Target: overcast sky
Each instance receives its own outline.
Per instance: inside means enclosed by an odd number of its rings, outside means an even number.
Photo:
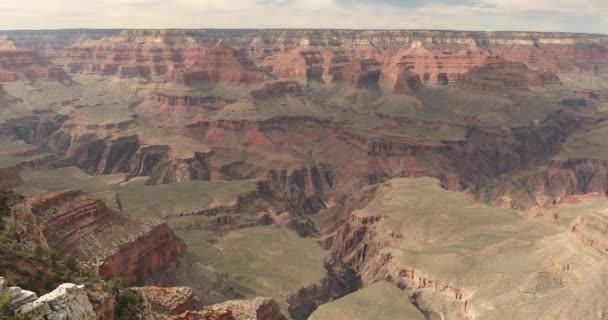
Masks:
[[[112,28],[297,28],[422,29],[494,30],[521,30],[608,33],[608,0],[389,0],[238,0],[0,0],[0,29]]]

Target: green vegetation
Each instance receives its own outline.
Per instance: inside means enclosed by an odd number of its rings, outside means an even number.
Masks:
[[[120,278],[114,278],[104,283],[104,289],[115,297],[114,315],[116,320],[134,320],[143,319],[142,315],[145,311],[144,298],[140,293],[127,287],[125,281]]]
[[[0,263],[0,275],[4,275],[13,281],[15,285],[19,286],[25,289],[33,291],[39,294],[45,294],[55,289],[59,284],[67,282],[75,282],[76,279],[89,274],[76,263],[71,263],[69,258],[64,258],[52,250],[39,246],[33,248],[28,248],[14,239],[7,241],[10,237],[5,237],[0,240],[0,261],[6,261],[6,263]]]
[[[34,245],[22,243],[20,237],[14,229],[6,225],[6,219],[11,215],[13,206],[23,201],[24,197],[19,193],[12,191],[0,191],[0,273],[16,285],[39,294],[44,294],[53,290],[60,284],[66,282],[74,282],[74,279],[88,273],[79,266],[76,260],[71,257],[63,257],[56,252],[41,245]]]
[[[13,300],[13,297],[9,294],[8,293],[0,297],[0,320],[22,320],[26,319],[22,316],[18,315],[16,315],[9,310],[9,307]]]
[[[0,296],[0,319],[5,320],[3,319],[8,319],[8,316],[10,316],[10,313],[8,309],[13,300],[13,297],[9,294],[5,294],[2,296]]]
[[[23,195],[12,191],[0,191],[0,231],[4,229],[4,219],[10,215],[12,211],[12,207],[16,204],[23,201],[24,199]]]
[[[485,204],[490,205],[492,205],[492,195],[491,197],[492,192],[496,186],[497,184],[494,182],[488,184],[483,188],[482,195],[483,199]]]

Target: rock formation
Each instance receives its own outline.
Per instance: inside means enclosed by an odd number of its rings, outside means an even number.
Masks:
[[[608,242],[606,239],[608,228],[608,219],[606,209],[605,211],[583,216],[579,216],[573,223],[570,228],[574,235],[583,243],[591,247],[601,253],[604,254],[608,253]]]
[[[415,31],[388,32],[382,31],[365,31],[348,33],[338,30],[313,32],[304,30],[262,30],[223,39],[221,33],[173,30],[169,31],[123,31],[120,35],[107,37],[97,40],[80,40],[63,49],[56,59],[70,72],[82,72],[145,78],[163,76],[182,82],[201,80],[258,83],[267,78],[266,72],[277,77],[329,83],[347,83],[357,87],[377,83],[380,78],[385,82],[401,87],[404,73],[408,72],[427,85],[442,85],[455,83],[460,77],[473,69],[502,59],[527,65],[533,70],[558,70],[562,72],[605,73],[608,68],[604,62],[608,54],[605,48],[606,39],[601,36],[563,34]],[[556,81],[550,71],[545,81]],[[214,46],[210,46],[211,41],[220,41]]]
[[[561,203],[567,196],[596,192],[605,194],[606,186],[606,165],[603,160],[583,159],[571,159],[566,161],[554,160],[547,165],[521,173],[501,183],[493,190],[492,195],[495,204],[502,206],[525,210],[536,207],[545,208]]]
[[[21,289],[20,287],[8,287],[6,279],[0,276],[0,297],[7,295],[11,296],[11,301],[8,307],[8,310],[25,319],[38,320],[54,319],[77,320],[92,320],[96,319],[96,315],[90,302],[84,285],[78,285],[70,283],[65,283],[60,285],[51,292],[39,297],[33,292]]]
[[[189,320],[235,320],[230,310],[205,310],[201,311],[191,311],[184,313],[178,317],[171,318],[174,320],[182,319]]]
[[[466,73],[459,75],[456,81],[460,87],[483,91],[490,91],[501,94],[507,94],[511,90],[528,90],[530,86],[542,86],[546,84],[559,84],[559,79],[556,72],[540,70],[536,71],[529,70],[525,64],[498,60],[499,61],[489,63],[479,67],[472,68]]]
[[[107,75],[117,75],[123,77],[147,77],[164,74],[181,64],[182,58],[175,51],[174,46],[185,48],[195,46],[195,41],[187,33],[175,35],[171,32],[159,31],[155,32],[149,31],[139,31],[124,31],[120,35],[105,37],[98,40],[80,39],[62,51],[56,60],[69,72],[76,72],[93,73]]]
[[[5,297],[5,295],[9,295],[11,298],[10,306],[9,304],[8,309],[9,311],[14,312],[23,307],[28,305],[37,300],[37,296],[33,291],[24,290],[19,287],[8,287],[8,282],[4,277],[0,277],[0,297]]]
[[[145,287],[135,287],[133,289],[141,293],[149,304],[151,305],[151,311],[168,315],[180,314],[189,310],[196,310],[201,302],[193,295],[192,288],[186,287],[173,287],[167,288],[151,286]]]
[[[324,243],[360,276],[364,287],[382,279],[393,283],[410,295],[415,303],[424,310],[439,312],[451,319],[490,319],[499,318],[502,311],[496,311],[494,304],[515,313],[522,308],[520,304],[509,306],[519,296],[531,306],[524,308],[529,316],[533,313],[535,318],[550,319],[549,308],[532,306],[539,303],[549,306],[568,298],[568,293],[560,290],[565,280],[578,276],[569,274],[569,268],[580,259],[596,259],[580,250],[566,228],[546,225],[524,219],[507,210],[483,206],[466,199],[463,195],[443,190],[435,183],[434,191],[428,190],[427,178],[412,179],[392,179],[372,189],[375,195],[369,203],[366,199],[360,208],[353,211],[345,222]],[[517,254],[520,260],[540,268],[522,270],[526,276],[512,278],[515,283],[505,282],[498,292],[486,293],[486,285],[493,286],[480,279],[488,279],[483,275],[507,264],[513,254]],[[602,250],[603,235],[594,231],[601,229],[605,223],[591,215],[577,221],[571,229],[582,242]],[[493,235],[502,234],[499,240],[480,239],[470,245],[476,249],[470,252],[463,239],[487,227]],[[520,237],[529,232],[536,238],[528,238],[531,243],[511,250]],[[569,245],[576,246],[561,257],[552,255],[563,249],[565,239],[570,239]],[[461,216],[467,216],[467,223],[455,224],[441,219],[456,219]],[[541,301],[527,300],[527,291],[544,297]],[[503,218],[510,220],[508,231],[495,223]],[[586,264],[578,263],[579,270],[586,268]],[[552,253],[539,258],[539,252]],[[431,205],[436,201],[441,201],[441,206]],[[503,276],[511,277],[512,273],[508,272]],[[544,295],[550,292],[560,296]],[[513,286],[513,291],[504,286]]]
[[[49,246],[61,253],[71,255],[84,262],[93,266],[98,274],[104,278],[122,277],[130,284],[142,283],[147,278],[161,271],[171,265],[179,265],[186,252],[185,244],[171,232],[166,223],[135,220],[111,209],[102,201],[78,190],[73,189],[54,194],[41,194],[28,199],[28,206],[34,215]]]
[[[6,36],[0,36],[0,82],[8,82],[20,80],[35,80],[39,79],[50,80],[63,80],[66,76],[62,68],[54,65],[48,60],[37,55],[34,51],[18,48],[13,41],[9,40]]]
[[[63,65],[68,72],[75,73],[87,73],[107,75],[116,75],[122,77],[137,77],[148,78],[164,76],[171,81],[186,82],[201,80],[237,82],[249,83],[260,82],[264,80],[264,73],[256,70],[255,66],[237,51],[224,45],[221,41],[213,47],[204,48],[194,32],[182,31],[156,31],[135,30],[122,32],[117,36],[105,37],[98,40],[82,39],[76,42],[59,54],[56,60]]]
[[[237,50],[226,46],[221,39],[216,45],[210,48],[204,48],[193,57],[191,56],[186,57],[186,70],[183,74],[171,75],[176,81],[184,81],[188,83],[195,81],[212,81],[217,82],[224,81],[238,83],[259,83],[264,81],[265,77],[265,73],[260,70]]]
[[[431,319],[434,311],[449,319],[493,319],[499,313],[551,319],[551,307],[580,288],[608,245],[604,240],[606,225],[603,212],[572,217],[574,222],[527,220],[510,209],[552,210],[570,196],[591,193],[608,194],[608,161],[602,128],[608,99],[608,37],[603,35],[511,32],[316,30],[137,30],[10,32],[17,42],[0,39],[0,81],[4,81],[0,101],[0,157],[10,170],[0,170],[0,189],[19,187],[32,194],[51,189],[44,177],[56,168],[67,174],[55,183],[71,187],[76,180],[89,190],[136,190],[163,209],[146,205],[146,211],[168,221],[140,221],[122,213],[121,200],[114,196],[108,201],[74,189],[30,196],[26,203],[15,208],[9,227],[23,241],[76,257],[103,278],[124,277],[131,284],[164,283],[184,266],[192,267],[179,284],[194,288],[139,287],[152,312],[178,314],[183,319],[282,319],[279,309],[272,300],[236,301],[199,310],[193,292],[206,304],[253,294],[248,282],[227,267],[216,268],[217,257],[229,251],[220,242],[251,236],[254,225],[290,229],[334,254],[324,267],[315,259],[315,279],[281,291],[279,303],[293,318],[306,317],[319,306],[384,280]],[[113,313],[112,296],[88,294],[99,320]],[[237,186],[236,180],[252,180],[247,190],[228,198],[209,196],[217,185]],[[187,265],[185,244],[172,233],[169,225],[187,240],[199,261]],[[57,65],[73,77],[68,81],[53,73]],[[165,190],[187,190],[196,185],[196,192],[158,192]],[[127,206],[135,204],[125,195]]]
[[[172,319],[201,320],[283,320],[287,319],[281,312],[276,302],[268,298],[256,298],[251,300],[239,300],[229,301],[211,306],[199,311],[189,311]]]
[[[83,285],[78,285],[69,283],[65,283],[56,288],[55,290],[39,298],[20,307],[15,313],[22,315],[26,318],[34,320],[55,319],[92,320],[96,319],[96,315],[88,298]]]

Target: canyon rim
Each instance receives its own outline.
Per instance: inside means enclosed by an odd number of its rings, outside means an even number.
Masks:
[[[0,31],[0,320],[19,319],[46,320],[200,319],[213,320],[361,320],[371,319],[454,320],[519,319],[608,320],[608,35],[598,33],[434,30],[375,28],[249,28],[245,25],[238,28],[79,28],[28,30],[27,26]],[[212,7],[218,15],[251,11],[256,16],[260,1],[230,11],[221,6]],[[360,7],[378,9],[369,13],[391,16],[383,10],[400,6],[389,1],[381,6],[361,1]],[[608,8],[592,0],[586,3],[608,18]],[[476,10],[501,9],[500,3],[484,2]],[[294,4],[288,1],[272,8],[285,10]],[[594,16],[598,13],[581,10],[576,15]],[[19,10],[0,14],[8,19]],[[320,19],[334,8],[320,10]]]

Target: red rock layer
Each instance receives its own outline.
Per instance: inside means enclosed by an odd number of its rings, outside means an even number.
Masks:
[[[59,54],[56,60],[61,63],[68,72],[77,73],[87,73],[107,75],[116,75],[122,77],[136,77],[151,78],[163,76],[168,81],[186,82],[197,81],[224,81],[242,83],[253,83],[262,82],[265,78],[265,74],[259,70],[255,65],[238,51],[220,43],[212,47],[206,47],[201,44],[187,32],[171,31],[143,31],[123,31],[119,36],[103,38],[99,40],[81,40],[66,48]]]
[[[608,188],[608,162],[604,160],[582,158],[580,159],[573,158],[566,160],[551,160],[548,165],[540,166],[520,173],[503,181],[495,187],[491,195],[494,204],[504,207],[526,210],[534,207],[547,208],[563,202],[570,195],[593,193],[605,195]]]
[[[8,82],[20,80],[35,80],[39,79],[50,80],[61,80],[66,77],[62,67],[55,66],[45,59],[38,56],[34,51],[18,49],[12,50],[2,50],[0,47],[0,82]]]
[[[69,72],[88,73],[108,75],[117,75],[123,77],[148,77],[162,75],[181,64],[183,58],[178,53],[174,47],[184,45],[190,45],[193,41],[186,32],[176,37],[168,31],[156,31],[134,30],[122,32],[119,36],[105,37],[99,40],[92,40],[82,39],[61,51],[57,56],[56,61],[64,66],[65,70]]]
[[[603,254],[608,254],[608,218],[605,212],[600,212],[584,216],[579,216],[573,223],[570,230],[572,231],[576,238],[586,245],[591,247],[599,252]]]
[[[508,60],[523,62],[535,68],[554,69],[563,72],[582,72],[596,74],[604,74],[608,73],[608,48],[597,44],[551,43],[541,43],[531,46],[523,46],[519,45],[511,46],[502,46],[492,51]]]
[[[273,77],[330,83],[341,82],[357,86],[376,84],[380,78],[398,93],[408,93],[405,84],[416,75],[421,82],[428,85],[444,85],[456,83],[460,76],[491,63],[498,59],[526,64],[532,70],[541,70],[540,81],[529,79],[532,85],[555,80],[554,72],[580,72],[600,75],[608,73],[608,40],[590,35],[516,33],[484,33],[413,31],[362,31],[358,32],[297,30],[290,31],[264,30],[227,37],[230,47],[222,42],[210,48],[207,43],[221,38],[221,33],[173,30],[169,31],[138,31],[126,31],[117,36],[88,41],[78,41],[61,52],[57,59],[68,71],[151,78],[162,76],[163,80],[183,82],[200,81],[225,81],[241,83],[258,83]]]
[[[104,278],[122,277],[130,284],[140,283],[150,276],[173,264],[177,264],[186,255],[186,247],[182,240],[175,236],[165,223],[135,220],[109,209],[104,202],[88,194],[74,189],[54,194],[48,193],[37,195],[27,200],[50,247],[64,254],[69,254],[84,262],[96,266],[98,274]]]
[[[217,82],[222,81],[241,83],[259,83],[265,80],[265,73],[256,67],[253,62],[244,57],[238,50],[228,47],[221,40],[218,44],[210,48],[204,48],[199,51],[194,58],[190,58],[186,63],[186,70],[183,75],[183,80],[187,83],[193,81],[213,81]]]
[[[185,312],[189,310],[194,310],[198,308],[200,302],[193,294],[192,288],[186,287],[168,287],[170,288],[151,286],[144,287],[139,287],[131,288],[141,293],[150,305],[153,312],[169,315],[178,314]]]
[[[235,320],[240,319],[263,320],[284,320],[288,319],[282,314],[278,305],[274,300],[267,298],[257,298],[249,300],[234,300],[210,306],[198,311],[189,311],[171,319],[202,320]]]
[[[490,91],[496,93],[506,93],[510,90],[526,90],[531,86],[542,86],[548,84],[560,84],[559,75],[554,71],[537,70],[539,71],[530,70],[524,63],[507,61],[502,59],[497,59],[482,66],[471,68],[469,72],[459,75],[457,79],[457,84],[459,87],[482,91]]]
[[[223,103],[227,104],[236,102],[236,100],[227,100],[219,96],[198,96],[178,95],[160,94],[156,94],[156,101],[164,105],[171,106],[204,106]]]
[[[262,88],[255,90],[251,91],[251,96],[256,99],[263,99],[271,97],[280,96],[285,94],[289,94],[293,96],[300,97],[304,96],[301,86],[295,81],[276,81],[265,84]]]
[[[403,73],[405,71],[416,73],[423,83],[428,84],[440,84],[445,85],[453,83],[457,80],[458,76],[469,71],[473,67],[484,65],[496,58],[486,50],[475,47],[464,50],[428,49],[424,47],[422,43],[414,43],[411,48],[397,51],[387,62],[387,70],[385,74]]]
[[[203,310],[201,311],[188,311],[178,316],[171,318],[173,320],[233,320],[237,320],[232,314],[231,310]]]
[[[274,56],[270,56],[265,60],[263,65],[267,67],[272,73],[282,78],[293,78],[309,80],[320,80],[323,74],[323,58],[322,54],[318,49],[310,47],[302,47],[294,50],[281,52]]]

